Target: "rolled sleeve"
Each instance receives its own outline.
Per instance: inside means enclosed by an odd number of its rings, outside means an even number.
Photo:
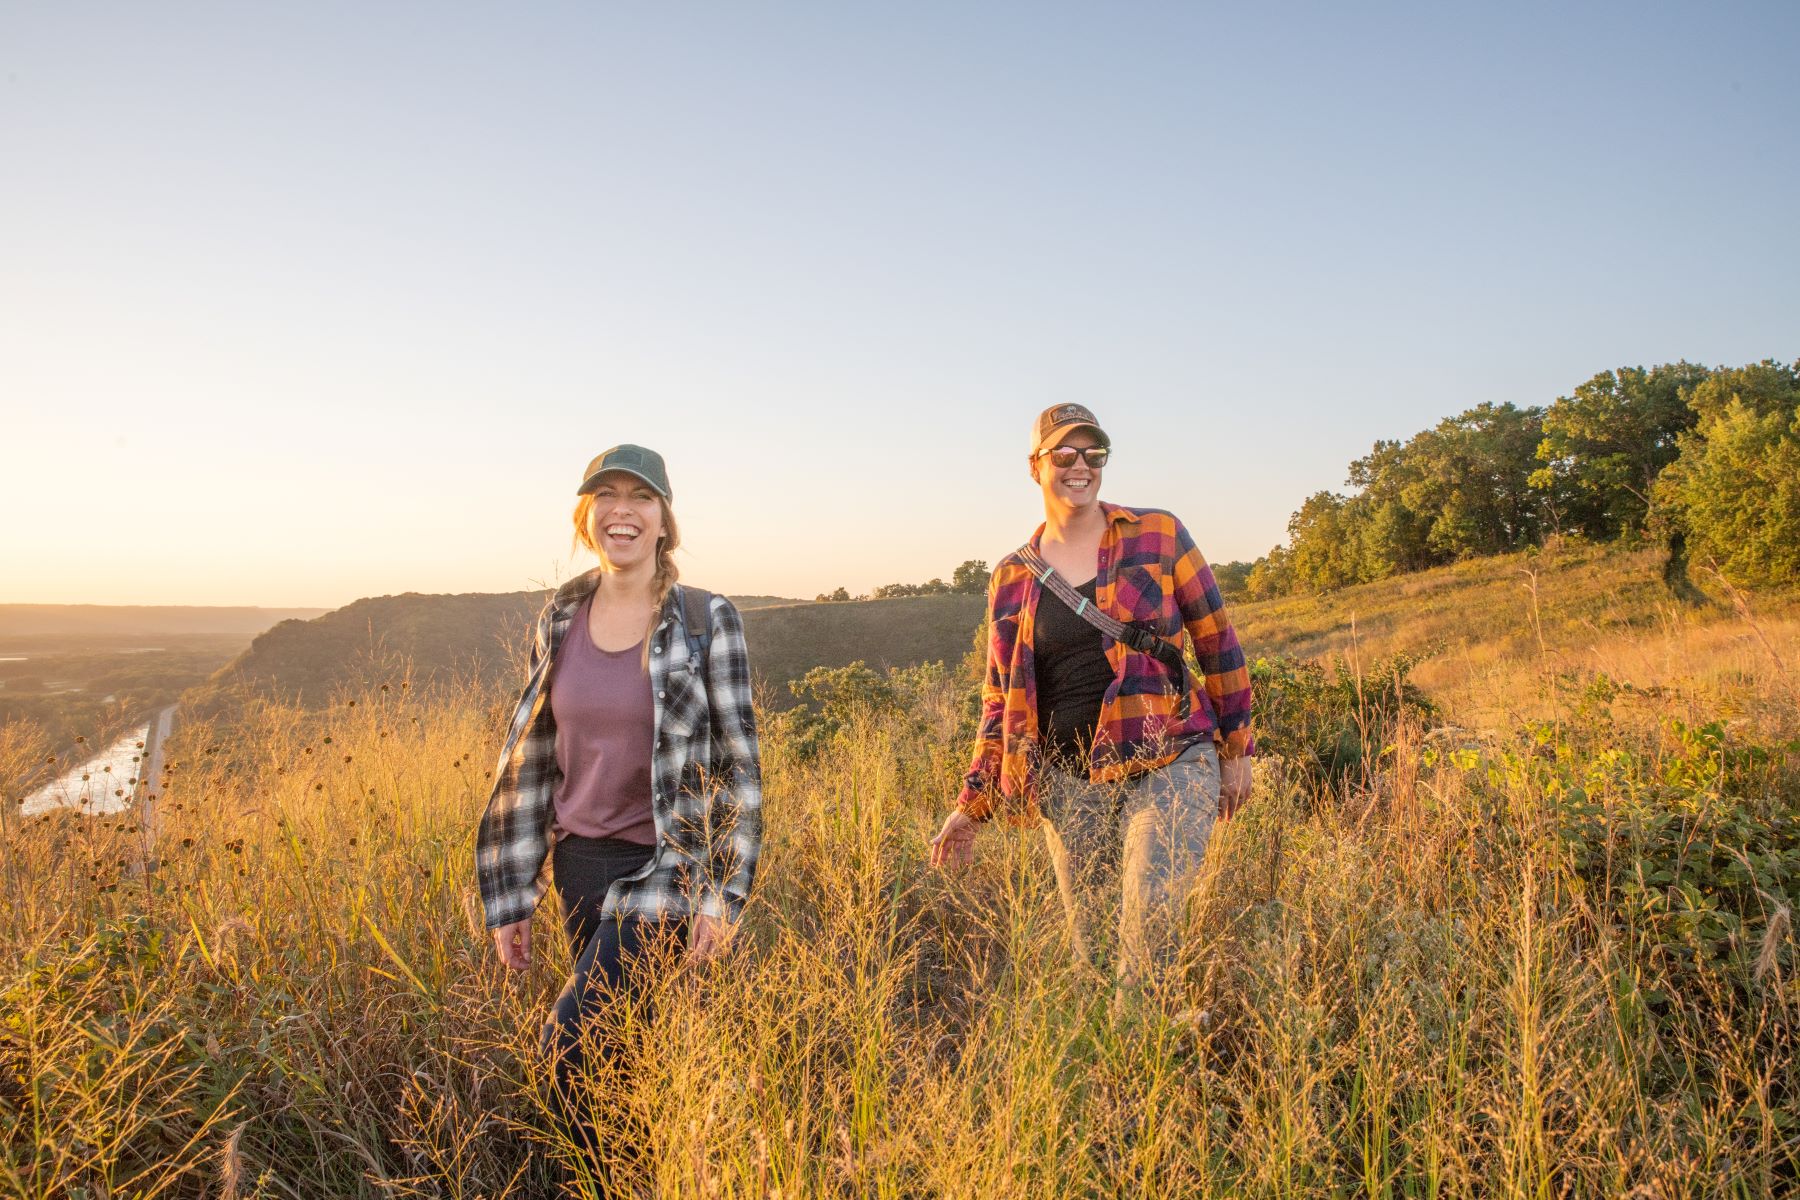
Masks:
[[[981,711],[970,768],[966,774],[956,803],[958,808],[974,820],[985,821],[992,817],[996,806],[995,799],[1004,751],[1003,735],[1006,705],[1006,664],[1010,657],[1010,649],[1004,645],[1000,625],[994,618],[997,572],[990,583],[986,621],[989,634],[986,667],[983,679]]]
[[[554,727],[537,702],[551,649],[552,610],[547,606],[537,624],[527,682],[518,702],[494,774],[495,782],[477,831],[475,858],[477,880],[488,928],[497,928],[529,918],[543,895],[543,870],[549,850],[548,813],[554,782]]]
[[[1185,527],[1176,522],[1178,554],[1174,567],[1174,592],[1184,628],[1191,639],[1215,720],[1218,752],[1223,761],[1255,755],[1252,725],[1252,692],[1248,666],[1212,572]]]
[[[742,618],[730,600],[715,596],[711,605],[711,645],[706,666],[713,750],[711,802],[708,823],[709,858],[697,910],[710,917],[733,920],[739,916],[752,888],[762,840],[760,751],[752,695],[752,682]]]

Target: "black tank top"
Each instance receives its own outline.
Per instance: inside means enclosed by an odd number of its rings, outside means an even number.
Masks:
[[[1086,771],[1104,694],[1115,676],[1103,650],[1101,633],[1048,590],[1043,590],[1037,604],[1033,646],[1040,744],[1048,762],[1079,773]],[[1076,590],[1091,603],[1095,603],[1097,581],[1091,580]]]

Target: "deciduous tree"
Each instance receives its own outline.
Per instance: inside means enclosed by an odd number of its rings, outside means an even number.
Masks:
[[[1563,526],[1602,540],[1643,529],[1656,477],[1677,457],[1679,436],[1692,427],[1697,417],[1687,398],[1711,373],[1707,368],[1683,361],[1649,368],[1624,367],[1597,375],[1551,405],[1543,417],[1543,435],[1535,454],[1542,465],[1531,475],[1532,486],[1547,494]]]

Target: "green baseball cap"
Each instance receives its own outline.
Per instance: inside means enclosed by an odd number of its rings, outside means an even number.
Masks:
[[[591,460],[584,474],[583,481],[577,490],[577,495],[589,494],[595,490],[599,478],[608,471],[624,471],[641,479],[666,500],[673,500],[663,458],[655,451],[633,444],[623,444],[606,450]]]

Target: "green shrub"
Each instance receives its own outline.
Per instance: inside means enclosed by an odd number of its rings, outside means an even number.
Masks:
[[[1782,933],[1787,918],[1776,915],[1800,903],[1800,791],[1793,767],[1800,758],[1800,740],[1769,745],[1732,739],[1722,721],[1692,725],[1673,719],[1654,747],[1632,747],[1610,723],[1558,737],[1546,725],[1538,735],[1557,763],[1549,788],[1556,828],[1571,873],[1647,957],[1664,968],[1668,985],[1680,987],[1701,971],[1721,971],[1746,994],[1767,978],[1783,976],[1792,964],[1792,941]]]
[[[1310,795],[1337,788],[1364,775],[1392,741],[1403,720],[1430,718],[1435,708],[1408,676],[1420,658],[1402,653],[1378,661],[1361,674],[1340,659],[1328,666],[1280,657],[1259,657],[1251,666],[1259,751],[1282,757]]]
[[[939,697],[965,692],[945,664],[936,662],[910,667],[891,667],[881,672],[859,660],[841,667],[816,667],[787,685],[803,706],[769,714],[765,719],[771,741],[779,743],[800,762],[813,762],[840,745],[847,734],[858,725],[872,720],[890,726],[897,737],[916,739],[934,727],[927,715]],[[980,698],[978,688],[971,703],[964,702],[957,731],[962,745],[971,737]]]

